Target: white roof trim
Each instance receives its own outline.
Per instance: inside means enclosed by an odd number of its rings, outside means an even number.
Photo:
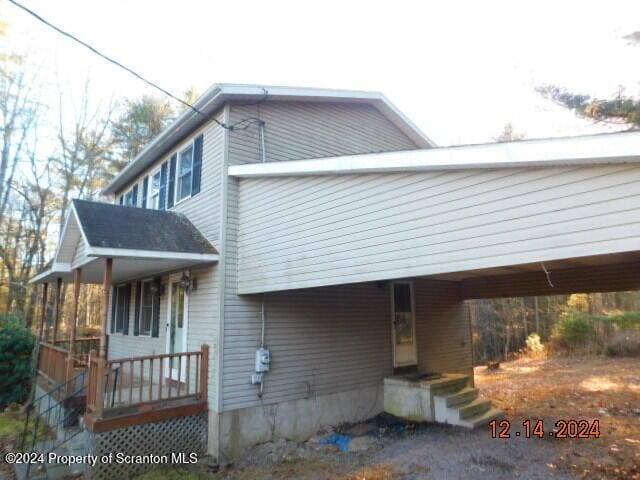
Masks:
[[[207,254],[161,251],[141,250],[99,247],[90,247],[86,253],[86,257],[101,257],[124,258],[149,259],[160,259],[181,260],[201,262],[216,262],[219,258],[219,254]]]
[[[562,165],[640,163],[640,132],[626,132],[622,133],[534,140],[395,152],[346,156],[285,162],[274,162],[229,166],[228,171],[229,175],[237,177],[254,177],[320,175],[422,171],[453,170],[479,168],[499,168],[532,167]]]
[[[216,84],[207,90],[194,104],[197,109],[209,115],[215,114],[227,101],[234,100],[250,101],[262,99],[266,88],[270,100],[324,101],[369,103],[373,105],[420,147],[425,148],[435,147],[435,143],[430,139],[382,94],[378,92],[273,86],[226,84]],[[187,109],[138,154],[104,189],[102,193],[106,195],[115,193],[157,160],[192,131],[203,123],[203,117],[190,109]]]
[[[50,268],[31,278],[28,283],[31,284],[39,283],[43,280],[51,276],[63,276],[71,272],[71,263],[63,263],[55,262]]]

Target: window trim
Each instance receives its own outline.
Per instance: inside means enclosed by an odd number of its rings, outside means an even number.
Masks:
[[[143,333],[142,327],[142,323],[144,307],[144,284],[146,283],[150,284],[155,280],[152,278],[140,280],[141,284],[140,293],[141,296],[140,301],[140,310],[138,313],[138,336],[151,338],[153,329],[154,307],[153,295],[151,295],[151,316],[149,326],[149,333],[147,334]]]
[[[153,190],[153,179],[157,174],[159,177],[159,183],[161,180],[161,171],[162,163],[161,161],[157,168],[156,168],[148,175],[149,179],[149,182],[147,194],[147,209],[155,210],[159,210],[160,202],[160,193],[161,189],[159,184],[157,194],[158,202],[157,206],[153,206],[152,202],[153,196],[152,194]]]
[[[124,335],[125,317],[122,318],[121,327],[119,330],[118,327],[119,311],[118,313],[119,305],[119,289],[126,289],[128,285],[125,283],[123,284],[114,285],[114,302],[112,302],[112,308],[114,309],[115,313],[114,330],[112,334]]]
[[[174,207],[193,196],[192,189],[193,191],[193,165],[195,150],[195,137],[190,142],[188,146],[178,149],[174,152],[177,156],[175,172],[174,199]],[[178,199],[179,186],[181,177],[179,174],[182,161],[182,154],[190,150],[191,152],[191,167],[189,172],[190,180],[189,194],[181,199]]]

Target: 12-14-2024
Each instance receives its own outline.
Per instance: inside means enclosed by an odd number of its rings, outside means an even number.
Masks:
[[[518,430],[512,432],[512,426],[510,420],[493,420],[489,422],[489,426],[492,438],[507,439],[514,436],[518,437],[522,436],[526,438],[544,438],[545,436],[557,438],[578,438],[583,439],[600,437],[600,427],[599,420],[576,420],[572,419],[566,420],[562,419],[554,421],[554,428],[546,431],[543,419],[535,420],[526,419],[522,423],[522,431]]]

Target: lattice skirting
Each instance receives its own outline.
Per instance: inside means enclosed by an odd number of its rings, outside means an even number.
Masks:
[[[207,444],[207,413],[183,417],[179,417],[158,422],[127,427],[98,433],[87,430],[84,432],[87,440],[87,453],[101,457],[113,453],[113,461],[109,463],[98,462],[95,467],[88,469],[87,477],[96,480],[114,480],[127,479],[131,477],[165,465],[163,460],[167,459],[170,466],[176,459],[176,454],[183,453],[187,459],[191,453],[197,453],[199,458],[206,452]],[[123,456],[139,456],[143,458],[153,456],[153,463],[129,462],[118,463],[116,459],[119,452]]]

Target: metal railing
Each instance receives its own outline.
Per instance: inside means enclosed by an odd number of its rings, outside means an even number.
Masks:
[[[20,444],[20,451],[27,453],[37,452],[45,454],[54,450],[83,431],[78,424],[79,417],[86,411],[86,371],[81,371],[67,382],[62,383],[51,390],[36,398],[25,407],[25,422]],[[30,464],[27,463],[26,478],[29,478]]]

